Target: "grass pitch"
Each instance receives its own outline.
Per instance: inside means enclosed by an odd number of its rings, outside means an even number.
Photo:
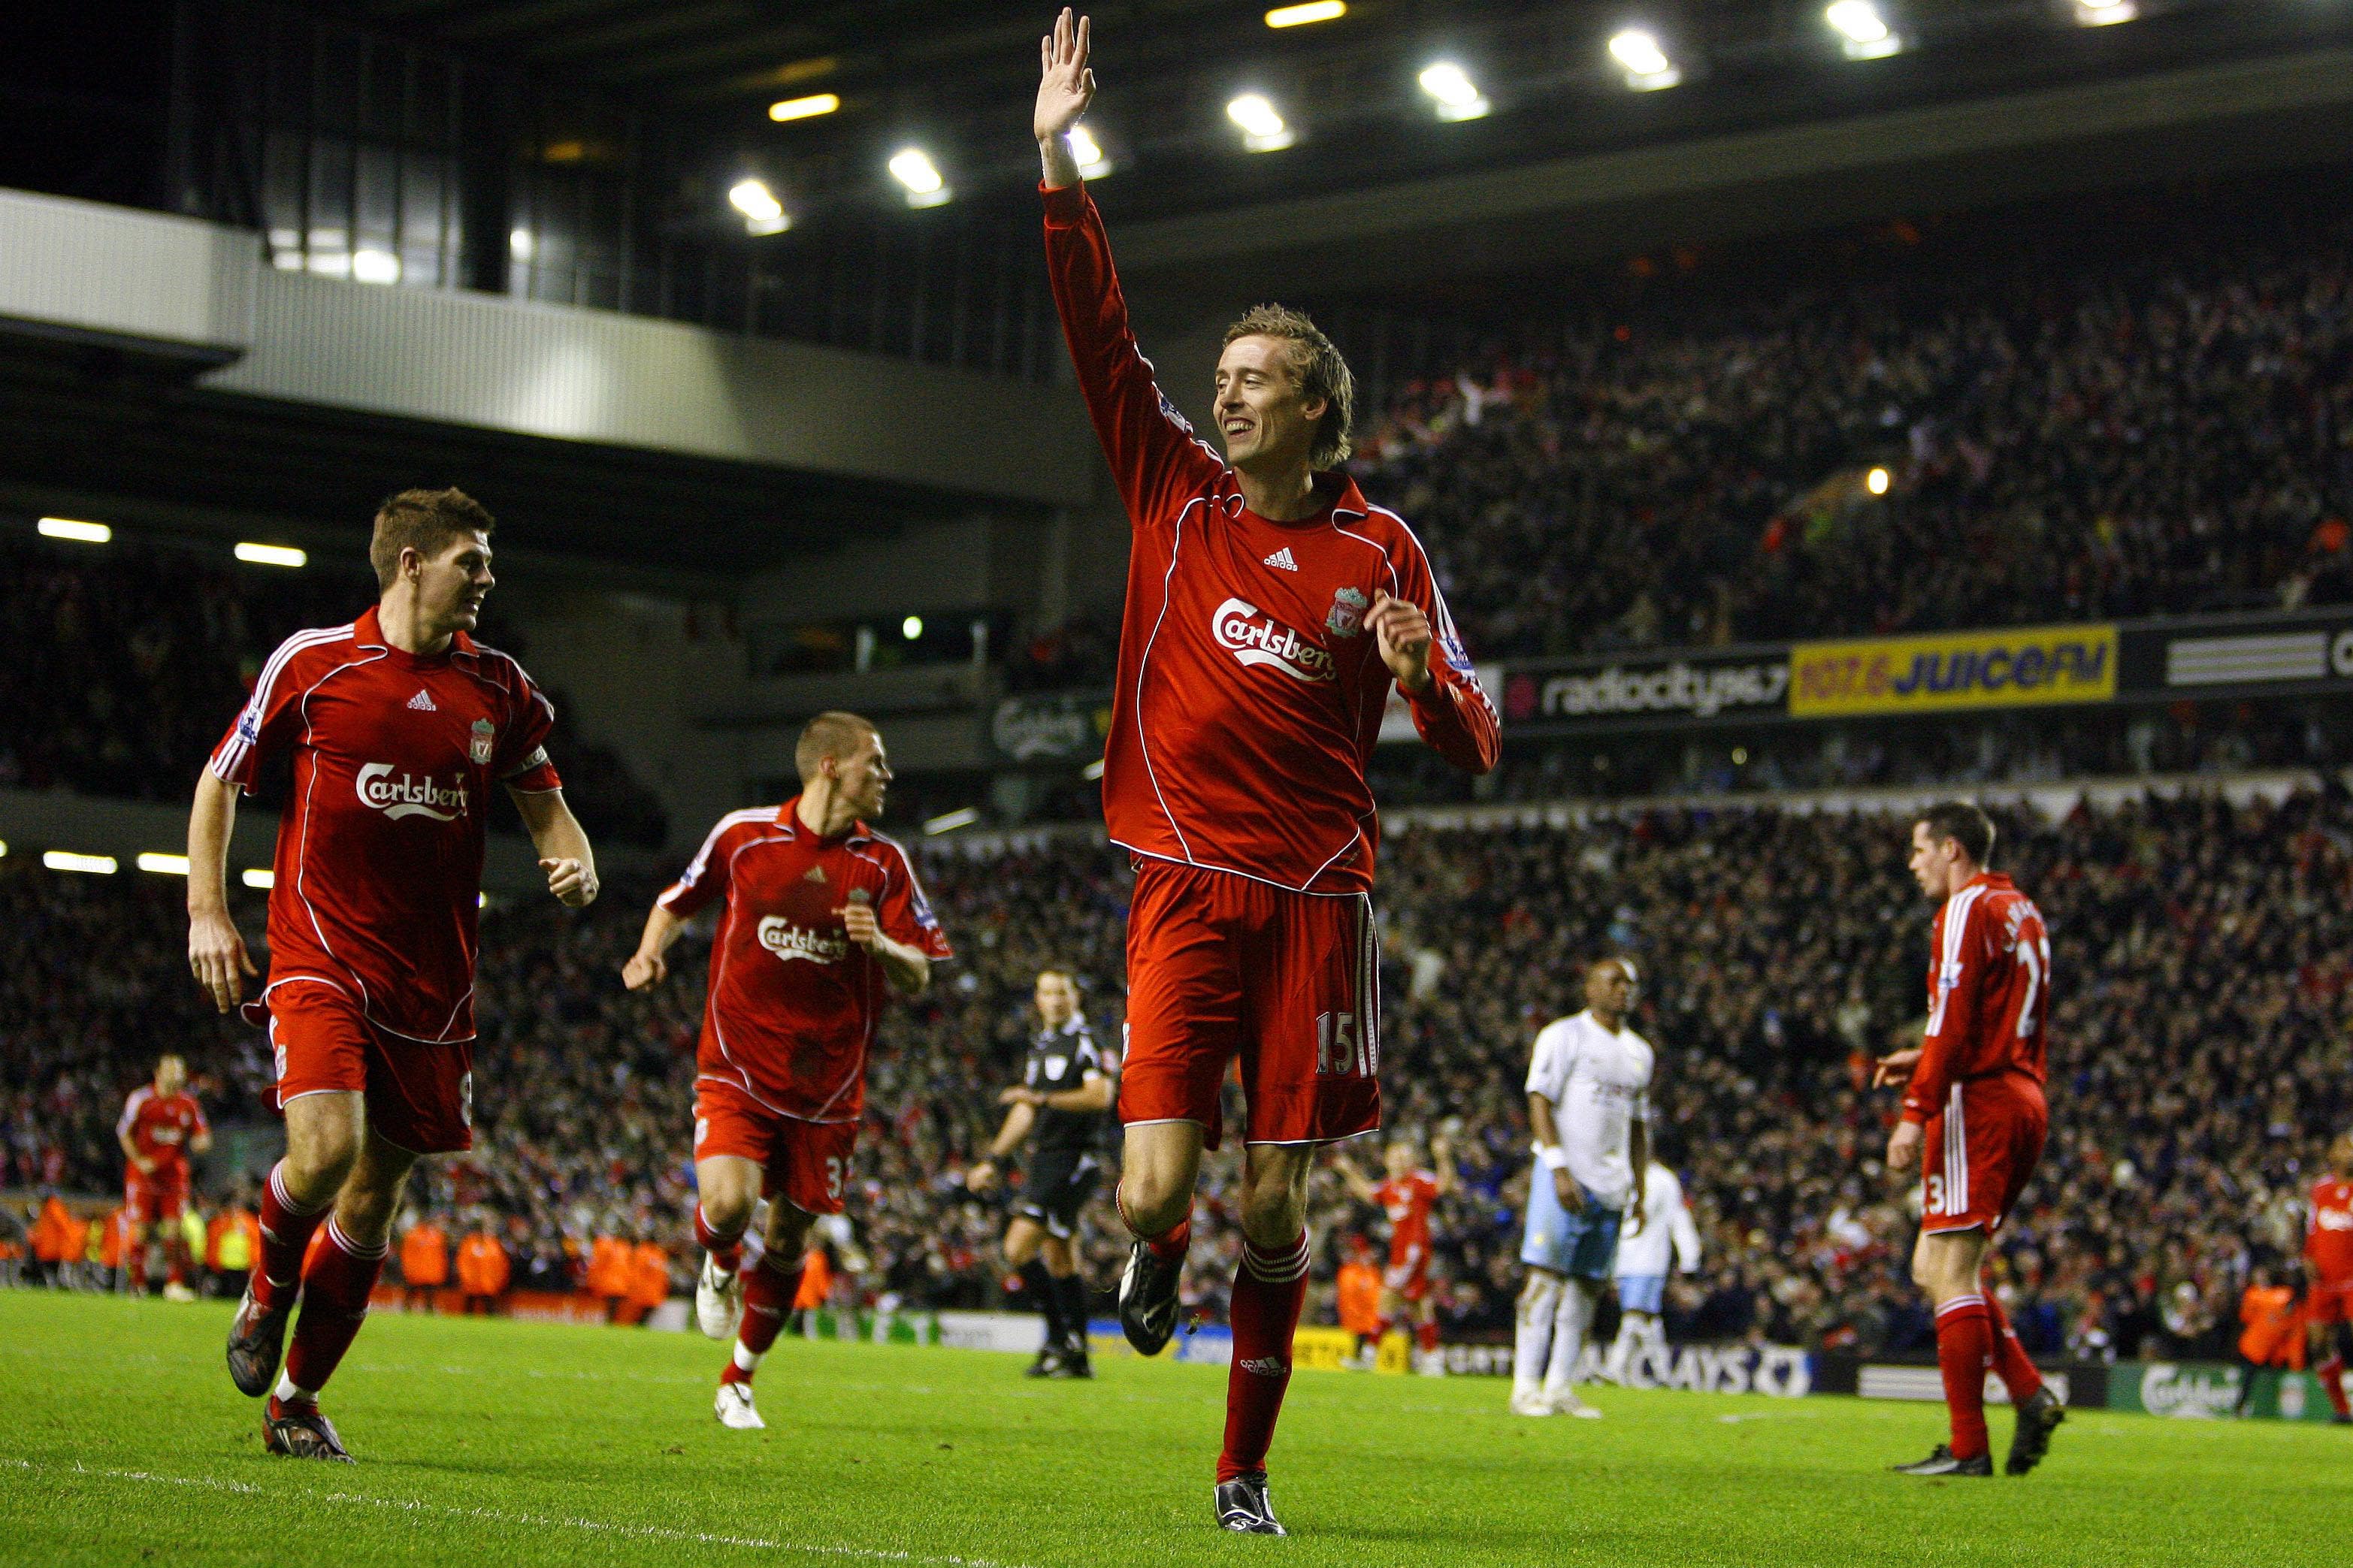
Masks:
[[[258,1406],[232,1391],[220,1361],[227,1308],[0,1291],[0,1562],[14,1563],[633,1563],[1178,1564],[1280,1561],[1287,1564],[1770,1564],[1780,1563],[2276,1564],[2342,1560],[2353,1526],[2353,1431],[2302,1424],[2184,1422],[2079,1411],[2028,1481],[1922,1482],[1884,1473],[1940,1436],[1935,1406],[1599,1390],[1603,1422],[1509,1418],[1501,1381],[1300,1373],[1274,1452],[1274,1497],[1293,1540],[1224,1537],[1212,1528],[1208,1493],[1222,1415],[1222,1370],[1106,1359],[1093,1384],[1025,1381],[1014,1356],[783,1342],[758,1382],[766,1433],[733,1434],[712,1421],[710,1394],[723,1351],[696,1335],[383,1314],[371,1321],[329,1392],[328,1407],[361,1463],[351,1468],[269,1458],[258,1440]]]

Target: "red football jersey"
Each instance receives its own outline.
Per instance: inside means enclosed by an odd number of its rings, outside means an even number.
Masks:
[[[1318,475],[1323,510],[1289,523],[1261,519],[1246,509],[1233,473],[1163,396],[1133,337],[1100,216],[1082,185],[1044,193],[1050,278],[1082,390],[1134,529],[1103,795],[1110,837],[1128,849],[1163,859],[1246,875],[1303,892],[1356,893],[1370,889],[1379,828],[1366,772],[1393,681],[1362,621],[1378,592],[1416,603],[1432,624],[1431,682],[1409,705],[1419,734],[1457,767],[1483,773],[1499,756],[1500,716],[1478,682],[1419,541],[1398,515],[1369,505],[1345,475]]]
[[[2039,1084],[2046,1079],[2046,1031],[2051,958],[2049,939],[2039,910],[2005,875],[1985,872],[1947,899],[1935,917],[1928,986],[1930,1013],[1923,1049],[1903,1103],[1905,1119],[1920,1122],[1943,1109],[1955,1083],[2011,1070],[2029,1073]]]
[[[2319,1180],[2312,1190],[2305,1252],[2325,1283],[2353,1286],[2353,1183],[2331,1175]]]
[[[554,708],[513,659],[458,633],[448,653],[421,658],[387,645],[373,606],[352,626],[295,634],[276,651],[209,764],[216,776],[249,790],[266,756],[291,749],[294,781],[278,837],[268,923],[272,987],[297,977],[322,979],[354,997],[370,1021],[392,1035],[437,1043],[470,1039],[487,789],[494,781],[525,792],[553,791],[562,785],[543,748],[554,721]]]
[[[1417,1266],[1430,1257],[1431,1211],[1440,1192],[1434,1175],[1418,1170],[1402,1178],[1387,1178],[1373,1190],[1376,1200],[1384,1209],[1390,1223],[1390,1264],[1392,1268]]]
[[[129,1096],[117,1125],[118,1137],[128,1137],[139,1154],[156,1163],[148,1179],[186,1176],[188,1169],[187,1145],[195,1136],[208,1132],[208,1125],[196,1099],[184,1092],[166,1097],[157,1094],[152,1084],[142,1084]]]
[[[698,1054],[698,1077],[732,1084],[776,1114],[821,1122],[856,1121],[863,1109],[865,1064],[888,988],[881,962],[847,938],[842,913],[851,900],[869,902],[884,934],[938,961],[953,954],[902,848],[860,823],[837,837],[822,838],[797,819],[797,797],[783,805],[733,813],[718,823],[682,877],[658,901],[675,915],[686,918],[723,896],[725,909],[712,943],[704,1027]]]

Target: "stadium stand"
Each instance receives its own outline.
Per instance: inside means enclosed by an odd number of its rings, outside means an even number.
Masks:
[[[1868,1059],[1919,1015],[1928,911],[1903,872],[1904,815],[1758,808],[1622,810],[1397,832],[1386,867],[1386,1085],[1392,1129],[1451,1133],[1462,1186],[1437,1215],[1439,1303],[1450,1338],[1507,1330],[1527,1150],[1521,1081],[1533,1027],[1569,1001],[1581,960],[1614,949],[1640,956],[1649,983],[1639,1024],[1662,1047],[1658,1105],[1706,1242],[1704,1271],[1669,1298],[1674,1337],[1901,1352],[1927,1342],[1926,1312],[1903,1276],[1912,1218],[1875,1166],[1888,1100],[1864,1089]],[[2145,796],[2044,820],[2010,809],[2004,862],[2048,911],[2055,940],[2052,1154],[2002,1239],[2000,1283],[2030,1347],[2048,1355],[2221,1354],[2250,1262],[2295,1250],[2299,1174],[2353,1107],[2334,1047],[2352,1021],[2353,798],[2335,784],[2284,795]],[[532,903],[486,918],[476,1152],[423,1173],[413,1194],[420,1209],[502,1228],[519,1288],[570,1289],[596,1237],[675,1240],[686,1206],[691,1071],[704,942],[687,939],[666,988],[628,994],[616,978],[651,888],[615,887],[583,918]],[[932,858],[927,875],[961,956],[927,997],[890,1014],[877,1061],[837,1291],[891,1305],[977,1306],[999,1300],[996,1211],[963,1194],[959,1173],[994,1128],[993,1095],[1020,1059],[1030,976],[1049,961],[1074,965],[1100,1033],[1117,1039],[1127,878],[1119,852],[1073,837]],[[163,879],[65,876],[0,860],[0,918],[17,932],[0,978],[0,1117],[9,1184],[106,1192],[118,1183],[111,1120],[161,1039],[186,1049],[218,1121],[254,1121],[268,1068],[252,1032],[215,1018],[180,977],[178,888]],[[1229,1161],[1198,1213],[1187,1300],[1214,1317],[1238,1238],[1225,1209]],[[1318,1309],[1353,1233],[1378,1233],[1328,1172],[1314,1190]],[[1099,1202],[1081,1230],[1094,1280],[1114,1277],[1120,1226]]]
[[[1858,288],[1800,285],[1667,289],[1593,316],[1540,314],[1399,391],[1360,446],[1355,467],[1368,494],[1409,517],[1430,544],[1470,644],[1482,658],[2339,603],[2353,592],[2353,281],[2342,218],[2255,238],[2214,232],[2097,267],[2055,268],[2030,244],[1971,268],[1943,256]],[[1889,491],[1875,500],[1860,487],[1868,465],[1888,469]]]

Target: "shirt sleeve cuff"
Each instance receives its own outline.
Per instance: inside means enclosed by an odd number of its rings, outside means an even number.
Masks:
[[[1924,1109],[1907,1101],[1902,1109],[1902,1121],[1917,1125],[1925,1123],[1926,1113]]]
[[[1082,180],[1069,186],[1055,188],[1049,187],[1041,181],[1039,186],[1048,222],[1057,226],[1075,226],[1082,218],[1090,201]]]

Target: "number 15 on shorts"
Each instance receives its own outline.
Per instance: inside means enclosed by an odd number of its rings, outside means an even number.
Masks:
[[[1316,1015],[1317,1049],[1317,1076],[1371,1076],[1373,1069],[1363,1032],[1359,1030],[1357,1016],[1348,1012],[1325,1012]]]

